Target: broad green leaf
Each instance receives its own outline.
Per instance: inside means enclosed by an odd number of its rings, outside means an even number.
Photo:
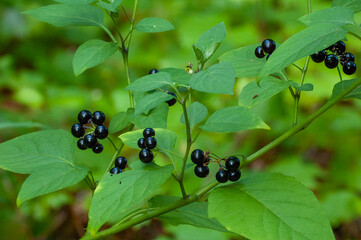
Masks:
[[[159,217],[169,223],[177,226],[181,224],[185,224],[203,228],[207,228],[215,230],[224,232],[228,232],[218,221],[213,218],[211,220],[208,216],[208,202],[194,202],[190,204],[167,213],[160,216]],[[155,208],[160,208],[166,206],[175,202],[182,199],[176,197],[168,196],[161,196],[159,195],[150,200],[150,207]]]
[[[105,0],[97,2],[97,5],[110,11],[113,12],[119,7],[123,0]]]
[[[74,55],[72,65],[73,63],[73,69],[76,76],[78,76],[86,70],[95,66],[103,62],[111,56],[117,51],[117,45],[113,42],[107,42],[100,40],[89,40],[81,45],[77,50]]]
[[[233,68],[231,63],[219,63],[214,65],[193,75],[190,81],[190,85],[193,89],[204,92],[211,93],[226,94],[233,95],[233,90],[235,82],[235,72]]]
[[[361,2],[358,0],[333,0],[332,7],[336,7],[341,6],[347,7],[354,11],[356,13],[361,11]]]
[[[147,75],[138,79],[137,79],[127,86],[125,89],[137,92],[145,92],[159,88],[166,85],[172,85],[171,76],[169,73],[165,72],[157,72],[159,73]]]
[[[225,53],[218,58],[221,63],[229,62],[233,64],[232,65],[236,73],[236,77],[252,77],[257,76],[264,66],[266,61],[266,57],[261,59],[255,56],[255,48],[261,44],[252,45],[233,50]]]
[[[158,106],[166,101],[170,100],[174,97],[173,96],[164,92],[158,91],[157,92],[151,93],[138,100],[136,104],[134,115],[135,117],[140,114],[148,111]]]
[[[89,214],[88,231],[93,236],[98,231],[100,227],[116,215],[119,215],[127,211],[128,209],[142,201],[146,200],[154,194],[155,194],[162,184],[169,178],[174,168],[170,165],[163,167],[153,166],[153,165],[146,168],[126,171],[116,175],[106,174],[99,183],[94,193],[91,203]]]
[[[89,4],[96,1],[97,0],[54,0],[54,1],[65,4],[76,5]]]
[[[359,79],[353,79],[349,80],[343,80],[343,81],[336,84],[335,85],[332,92],[332,96],[331,96],[330,100],[334,98],[344,91],[346,89],[352,85],[352,84],[358,80]],[[354,90],[344,97],[344,99],[351,98],[361,99],[361,85],[354,89]]]
[[[145,128],[149,127],[156,128],[165,128],[167,127],[167,123],[169,107],[167,103],[162,103],[157,107],[153,109],[147,114],[141,114],[135,117],[132,122],[139,128]]]
[[[167,150],[172,150],[174,147],[177,139],[177,135],[175,132],[165,129],[159,128],[155,128],[155,137],[157,140],[157,147]],[[143,130],[145,129],[141,129],[137,130],[125,133],[119,136],[126,146],[136,149],[139,149],[137,143],[140,138],[143,138]]]
[[[96,7],[89,5],[78,5],[58,4],[50,5],[34,9],[24,12],[24,13],[32,16],[39,20],[59,27],[66,26],[99,26],[104,28],[103,17],[104,19],[104,14],[102,10]]]
[[[207,116],[208,115],[208,111],[206,107],[202,104],[198,102],[195,102],[191,104],[190,109],[191,110],[189,113],[189,108],[187,108],[187,111],[190,124],[191,130],[199,123],[203,121]],[[185,121],[184,114],[182,114],[180,120],[184,125],[185,123]]]
[[[345,7],[332,7],[334,8],[329,8],[313,12],[298,19],[300,21],[306,25],[309,26],[316,24],[325,23],[331,24],[335,26],[343,26],[349,24],[354,24],[354,15],[353,11],[349,8]]]
[[[293,87],[298,90],[303,91],[313,91],[313,84],[309,83],[306,83],[299,87],[297,83],[294,83]]]
[[[246,85],[242,90],[239,96],[238,101],[240,106],[248,107],[250,108],[256,105],[265,101],[275,95],[291,86],[295,82],[289,81],[283,81],[272,76],[264,77],[258,86],[257,81],[253,81]]]
[[[46,125],[42,124],[43,123],[29,122],[1,122],[0,125],[0,129],[20,128],[47,128]]]
[[[120,131],[126,127],[130,123],[128,119],[127,113],[125,112],[120,112],[115,115],[114,115],[109,124],[109,133],[114,133]]]
[[[204,125],[200,126],[203,130],[210,132],[236,132],[251,129],[270,129],[268,125],[262,121],[262,119],[253,113],[249,108],[237,106],[233,106],[219,110],[212,114]]]
[[[330,225],[325,213],[313,193],[291,177],[287,177],[280,174],[257,174],[247,178],[243,179],[238,183],[216,188],[209,196],[209,217],[215,217],[228,230],[239,234],[249,239],[306,239],[328,240],[335,239]]]
[[[63,130],[46,130],[24,135],[0,144],[0,168],[10,171],[23,174],[30,174],[20,191],[17,201],[18,206],[29,199],[48,193],[53,192],[77,183],[83,179],[88,172],[88,168],[77,166],[74,161],[75,159],[74,153],[76,144],[71,134]]]
[[[191,74],[188,73],[184,70],[186,69],[167,68],[163,69],[161,69],[160,72],[167,72],[172,75],[171,76],[172,81],[176,83],[185,85],[189,85],[189,81],[191,77]]]
[[[262,70],[258,78],[261,79],[266,76],[273,73],[281,71],[284,68],[296,61],[302,58],[310,55],[316,52],[326,48],[346,36],[347,31],[340,27],[328,24],[317,24],[309,27],[299,32],[292,36],[288,39],[274,51]]]
[[[145,18],[140,21],[136,26],[135,29],[141,32],[149,33],[153,33],[160,32],[169,31],[174,29],[174,26],[168,21],[164,19],[156,17],[148,17],[150,18]]]

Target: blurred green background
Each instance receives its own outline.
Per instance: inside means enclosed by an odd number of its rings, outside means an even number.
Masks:
[[[77,113],[82,109],[101,110],[106,114],[108,123],[117,112],[125,110],[129,107],[128,95],[124,88],[126,84],[121,56],[117,53],[101,65],[87,71],[79,77],[74,76],[71,63],[73,54],[79,45],[89,39],[109,39],[102,30],[92,27],[57,28],[20,13],[24,11],[53,3],[47,0],[0,0],[0,143],[17,136],[42,129],[55,128],[69,129],[76,120]],[[178,0],[172,1],[140,0],[137,21],[145,17],[162,17],[174,23],[175,30],[156,34],[134,33],[130,50],[130,71],[132,79],[146,75],[151,68],[164,68],[168,67],[183,68],[190,62],[197,63],[191,46],[205,30],[223,21],[227,30],[227,37],[209,64],[215,63],[220,55],[227,51],[259,42],[266,38],[271,38],[278,42],[282,42],[305,27],[296,19],[307,13],[307,1],[291,0]],[[338,104],[303,131],[255,161],[243,171],[243,176],[261,171],[279,172],[295,177],[314,192],[326,210],[332,224],[337,239],[361,239],[361,102],[348,100]],[[30,201],[16,209],[17,194],[26,176],[0,170],[0,239],[76,239],[83,234],[83,229],[86,225],[91,193],[83,182],[71,187]],[[194,147],[209,150],[222,156],[238,153],[249,155],[275,138],[290,127],[292,122],[293,102],[287,91],[254,108],[271,127],[272,131],[256,130],[233,134],[213,134],[202,133]],[[240,239],[235,236],[189,226],[171,226],[156,220],[152,221],[109,238],[114,239],[186,239]],[[333,85],[339,81],[337,71],[328,69],[322,64],[316,64],[312,62],[305,82],[314,84],[314,92],[303,92],[301,100],[301,119],[312,113],[326,102],[331,93]],[[237,79],[234,96],[198,93],[192,98],[207,106],[210,113],[226,106],[237,105],[237,97],[243,86],[256,78]],[[96,155],[88,151],[77,151],[77,161],[91,168],[97,180],[104,172],[113,153],[113,147],[106,141],[104,153]],[[185,147],[184,126],[179,122],[181,107],[175,106],[169,110],[168,128],[178,133],[177,151],[183,154]],[[206,180],[197,179],[191,169],[187,173],[186,189],[191,192],[214,178],[215,168]],[[356,63],[360,66],[361,42],[349,35],[346,48],[356,56]],[[327,0],[312,1],[313,12],[331,6],[331,1]],[[179,191],[171,180],[162,190],[166,194],[179,195]],[[137,160],[137,151],[125,148],[122,153],[131,162]],[[288,67],[287,72],[290,79],[299,82],[300,74],[296,68]],[[120,11],[121,28],[124,33],[130,28],[126,18]],[[133,0],[124,0],[123,5],[127,12],[131,15]],[[361,24],[361,17],[359,13],[355,18]],[[110,18],[105,20],[112,30]],[[304,59],[296,63],[302,67]],[[160,156],[159,161],[168,161]]]

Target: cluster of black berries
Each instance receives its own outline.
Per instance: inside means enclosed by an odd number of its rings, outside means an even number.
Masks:
[[[241,176],[241,173],[239,169],[240,165],[240,161],[236,156],[232,156],[227,159],[222,159],[216,156],[217,158],[217,162],[220,167],[219,171],[216,174],[216,180],[221,183],[227,182],[228,180],[234,182],[239,180]],[[209,173],[209,169],[208,165],[211,161],[211,157],[209,156],[210,152],[208,151],[204,152],[199,149],[195,149],[191,154],[191,160],[196,166],[194,170],[196,176],[202,178],[206,177]],[[225,168],[219,163],[223,160],[225,161]]]
[[[317,63],[320,63],[324,61],[326,67],[332,69],[337,67],[340,62],[343,67],[343,72],[348,75],[355,73],[357,67],[356,67],[354,55],[352,53],[346,52],[346,46],[344,42],[343,41],[339,41],[334,44],[323,50],[315,53],[311,55],[312,60]]]
[[[155,148],[157,144],[157,140],[154,138],[155,134],[155,133],[154,129],[150,128],[146,128],[143,132],[143,137],[145,138],[140,138],[138,141],[138,145],[141,150],[139,153],[139,159],[144,163],[148,163],[152,162],[154,157],[153,153],[151,149],[153,149]]]
[[[127,166],[127,159],[125,157],[121,156],[122,157],[117,157],[115,161],[115,167],[113,167],[110,171],[111,174],[118,174],[122,172]]]
[[[79,149],[84,150],[91,148],[94,153],[101,153],[103,150],[103,145],[98,142],[98,139],[105,139],[108,135],[108,129],[106,126],[102,125],[105,120],[105,116],[103,112],[97,111],[92,114],[89,110],[81,110],[78,115],[78,119],[79,123],[74,124],[71,129],[72,135],[77,138],[81,138],[77,141],[77,145]],[[85,135],[85,129],[93,129],[95,127],[94,131]],[[92,127],[86,125],[90,123]],[[94,126],[94,124],[97,125],[98,126]]]
[[[268,54],[266,58],[267,61],[268,59],[275,50],[276,48],[276,43],[271,39],[267,39],[262,42],[261,46],[259,46],[255,49],[255,53],[256,57],[260,58],[264,58],[266,56],[265,53],[267,53]]]
[[[175,98],[173,98],[169,100],[165,102],[167,102],[169,106],[172,106],[176,103],[177,99],[176,101],[176,96],[173,92],[169,92],[167,93],[171,95]],[[156,69],[151,69],[149,72],[149,74],[154,74],[160,72]]]

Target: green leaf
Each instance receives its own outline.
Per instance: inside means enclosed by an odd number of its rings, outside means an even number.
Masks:
[[[309,239],[326,240],[335,239],[327,217],[313,193],[307,189],[293,178],[284,176],[280,174],[271,174],[258,174],[244,179],[237,183],[222,187],[219,187],[212,191],[209,197],[209,216],[215,218],[230,231],[237,233],[249,239]]]
[[[173,96],[164,92],[158,91],[157,92],[151,93],[141,98],[137,101],[135,109],[134,116],[136,116],[140,114],[150,110],[158,106],[166,101],[170,100],[175,97],[173,97]]]
[[[361,11],[361,2],[358,0],[334,0],[332,4],[332,7],[336,7],[341,6],[347,7],[354,11],[354,13],[357,13]]]
[[[157,72],[159,73],[147,75],[138,79],[137,79],[127,86],[125,89],[137,92],[145,92],[153,90],[157,88],[159,88],[166,85],[172,85],[171,76],[169,73],[165,72]]]
[[[254,114],[251,110],[245,107],[234,106],[219,110],[212,114],[208,119],[205,125],[199,126],[204,130],[210,132],[234,132],[246,130],[251,129],[270,129],[268,125],[262,121],[262,119]]]
[[[149,127],[156,128],[166,128],[167,126],[167,122],[169,107],[167,103],[163,103],[157,107],[153,109],[147,114],[142,114],[138,115],[133,119],[133,123],[139,128],[145,128]]]
[[[203,121],[207,116],[208,115],[208,111],[206,107],[202,104],[198,102],[195,102],[191,104],[190,108],[191,110],[189,114],[189,108],[187,108],[187,111],[190,124],[191,130],[199,123]],[[183,113],[180,119],[180,121],[184,124],[185,124],[185,120],[184,115]]]
[[[153,165],[146,168],[126,171],[116,175],[107,174],[102,178],[97,187],[92,198],[89,214],[88,231],[93,237],[102,225],[117,215],[120,215],[125,212],[130,208],[138,203],[146,200],[153,195],[170,176],[174,168],[170,165],[163,167],[153,166]]]
[[[117,51],[117,45],[113,42],[107,42],[100,40],[89,40],[81,45],[77,50],[73,58],[73,67],[75,75],[78,76],[86,70],[95,66],[103,62],[111,56]]]
[[[208,216],[208,202],[194,202],[190,204],[167,213],[160,216],[159,217],[169,223],[176,226],[183,224],[192,225],[198,227],[211,229],[224,232],[228,232],[218,221],[213,218],[211,220]],[[176,197],[168,196],[161,196],[159,195],[150,200],[150,206],[153,208],[160,208],[171,204],[181,199]]]
[[[331,96],[330,100],[334,98],[340,94],[346,89],[352,85],[358,79],[353,79],[349,80],[343,80],[343,81],[336,84],[335,85],[332,92],[332,96]],[[352,98],[361,99],[361,86],[356,87],[353,91],[346,95],[343,99]]]
[[[189,81],[191,77],[191,74],[187,73],[184,69],[168,68],[164,68],[166,69],[161,69],[160,72],[166,72],[172,75],[171,76],[172,81],[176,83],[185,85],[189,85]]]
[[[27,200],[34,198],[41,195],[56,191],[69,186],[75,184],[84,179],[88,172],[87,168],[77,166],[74,161],[75,146],[76,146],[74,139],[69,133],[63,130],[46,130],[24,135],[0,144],[0,168],[10,171],[23,174],[30,174],[20,191],[17,201],[18,206]]]
[[[272,76],[264,77],[258,86],[257,81],[253,81],[246,85],[242,90],[239,96],[238,101],[240,106],[248,107],[250,108],[256,105],[265,101],[275,95],[291,86],[295,82],[289,81],[283,81]]]
[[[136,26],[135,29],[141,32],[149,33],[153,33],[160,32],[169,31],[174,29],[174,26],[168,21],[164,19],[156,17],[148,17],[150,18],[145,18],[140,21]]]
[[[24,12],[24,13],[32,16],[39,20],[59,27],[66,26],[97,26],[104,27],[103,18],[104,20],[104,14],[102,10],[96,7],[89,5],[77,5],[59,4],[55,4],[34,9]]]
[[[54,0],[54,1],[65,4],[76,5],[89,4],[96,1],[97,0]]]
[[[168,150],[172,150],[174,147],[177,139],[177,135],[175,132],[165,129],[159,128],[155,128],[155,137],[157,140],[157,146],[161,148],[162,149]],[[137,130],[125,133],[119,136],[126,146],[131,147],[129,148],[139,149],[137,143],[140,138],[143,138],[143,130],[145,129],[140,129],[138,130]]]
[[[119,7],[123,0],[109,0],[111,1],[102,2],[104,1],[97,2],[97,5],[110,11],[113,12]],[[107,3],[108,2],[110,3]]]
[[[1,122],[0,125],[0,129],[20,128],[47,128],[45,124],[34,122]]]
[[[190,81],[190,86],[194,89],[200,91],[209,93],[213,93],[226,94],[233,95],[233,90],[235,82],[235,72],[233,68],[231,63],[219,63],[214,65],[193,75]]]
[[[127,112],[120,112],[115,115],[114,115],[109,124],[109,133],[114,133],[120,131],[126,127],[130,122],[129,123]]]
[[[259,75],[258,79],[261,79],[267,75],[281,71],[284,68],[296,61],[302,58],[310,55],[316,52],[326,48],[341,39],[345,38],[347,31],[340,27],[328,24],[316,24],[318,25],[313,25],[299,32],[292,36],[288,39],[274,51]]]
[[[265,62],[266,62],[266,58],[257,58],[255,55],[255,48],[261,44],[252,45],[233,50],[225,53],[218,58],[221,63],[231,62],[236,73],[236,77],[252,77],[257,76],[264,66]]]
[[[335,26],[343,26],[349,24],[354,24],[354,15],[353,11],[349,8],[345,7],[332,7],[334,8],[329,8],[310,13],[298,19],[300,21],[306,25],[309,26],[316,24],[325,23],[331,24]]]
[[[199,38],[197,42],[193,47],[194,50],[198,61],[199,61],[199,63],[203,64],[212,56],[226,36],[226,31],[225,26],[223,22],[222,22],[211,28],[202,34]]]
[[[294,82],[294,83],[293,87],[298,90],[303,91],[313,91],[313,84],[309,83],[303,84],[303,85],[299,87],[297,83]]]

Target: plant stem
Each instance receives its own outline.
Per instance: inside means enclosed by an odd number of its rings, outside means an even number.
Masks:
[[[102,25],[101,28],[104,30],[114,43],[118,44],[118,43],[114,36],[111,32],[106,26]]]
[[[125,69],[125,73],[128,85],[131,83],[129,70],[128,55],[128,51],[126,50],[124,50],[122,54],[123,58],[124,67]],[[134,108],[134,99],[133,94],[129,89],[128,93],[129,95],[130,107],[133,108]]]
[[[297,89],[294,98],[294,112],[293,125],[297,125],[298,121],[299,109],[299,103],[301,95],[301,90]],[[303,87],[302,86],[304,82],[305,78],[308,68],[310,56],[307,56],[304,66],[302,70],[302,73],[299,87]]]
[[[109,141],[113,146],[116,151],[117,149],[117,148],[112,140],[108,137],[107,138]]]
[[[312,11],[312,9],[311,0],[308,0],[307,3],[308,13],[309,15]]]
[[[131,21],[131,25],[129,35],[127,48],[129,48],[132,36],[133,28],[134,30],[135,18],[138,4],[138,0],[135,0],[134,3],[133,12]]]

